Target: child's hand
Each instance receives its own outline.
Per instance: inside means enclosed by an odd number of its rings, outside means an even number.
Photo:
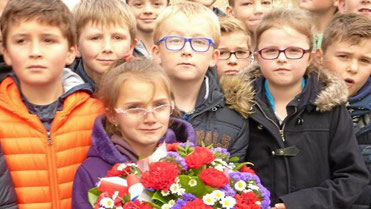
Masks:
[[[275,206],[270,209],[286,209],[286,207],[284,203],[277,203],[279,204],[275,204]]]

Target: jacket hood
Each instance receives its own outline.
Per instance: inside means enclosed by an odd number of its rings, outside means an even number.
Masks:
[[[104,115],[96,117],[92,133],[92,144],[90,148],[88,153],[88,157],[98,157],[111,164],[114,164],[120,162],[128,162],[126,161],[136,162],[138,159],[138,157],[128,144],[122,147],[121,152],[117,149],[112,140],[110,136],[108,136],[104,128],[104,123],[106,119]],[[195,143],[196,138],[195,132],[191,124],[183,120],[175,118],[170,118],[170,126],[164,136],[160,139],[159,143],[165,142],[167,143],[184,142],[189,141]],[[111,137],[119,137],[115,135]]]
[[[226,103],[230,108],[235,110],[241,114],[246,119],[250,113],[251,114],[253,109],[255,92],[254,88],[253,83],[256,79],[262,76],[259,65],[255,63],[251,65],[245,70],[236,76],[223,76],[220,81],[220,84],[223,90],[226,99]],[[347,88],[343,80],[339,79],[335,75],[331,73],[326,70],[321,70],[318,76],[319,78],[319,92],[316,97],[314,103],[317,111],[323,112],[332,110],[332,108],[341,104],[345,104],[347,100],[348,94]],[[314,69],[314,71],[318,72],[318,69]]]

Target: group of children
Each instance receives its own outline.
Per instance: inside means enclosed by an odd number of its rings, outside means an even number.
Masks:
[[[60,0],[9,0],[0,19],[4,59],[13,71],[2,78],[0,85],[0,208],[91,208],[87,193],[115,163],[132,161],[150,156],[159,144],[190,141],[198,145],[210,145],[227,148],[232,155],[253,163],[254,169],[270,192],[273,209],[310,208],[370,208],[371,190],[369,172],[371,168],[371,93],[370,77],[371,71],[371,37],[370,2],[362,0],[300,0],[300,7],[306,10],[273,8],[273,0],[230,0],[225,14],[212,6],[215,1],[184,2],[172,6],[164,0],[81,0],[71,12]]]

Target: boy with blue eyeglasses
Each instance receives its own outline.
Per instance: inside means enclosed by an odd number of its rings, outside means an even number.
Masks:
[[[160,15],[154,31],[154,41],[156,44],[152,50],[154,58],[162,65],[170,80],[175,99],[176,106],[183,114],[183,118],[188,121],[194,126],[197,136],[197,144],[213,145],[215,147],[223,147],[228,149],[233,156],[237,156],[244,161],[248,142],[248,125],[246,120],[236,112],[226,107],[225,100],[218,83],[217,71],[215,66],[219,56],[219,52],[217,49],[220,39],[220,26],[218,18],[212,11],[203,5],[191,2],[184,2],[176,5],[170,6]]]

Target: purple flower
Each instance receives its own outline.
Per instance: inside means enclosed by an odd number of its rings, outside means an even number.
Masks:
[[[211,148],[211,152],[213,153],[215,152],[225,155],[227,155],[229,158],[230,154],[227,150],[227,149],[220,147],[214,147],[216,148]]]
[[[181,166],[184,171],[185,169],[185,172],[188,168],[186,163],[184,159],[185,158],[183,158],[176,152],[168,152],[167,155],[168,158],[171,158],[175,160],[177,164]]]
[[[261,204],[261,208],[264,209],[269,209],[270,207],[270,194],[269,190],[268,190],[263,186],[259,183],[258,186],[261,193],[262,199]]]
[[[180,209],[187,204],[188,201],[186,201],[182,199],[178,199],[175,203],[173,207],[171,208],[174,209]]]
[[[192,194],[188,193],[184,193],[182,196],[182,199],[186,201],[192,201],[196,199],[196,196]]]
[[[220,190],[225,192],[226,196],[230,196],[234,197],[236,193],[233,189],[229,184],[226,184],[224,187],[220,188]]]
[[[179,146],[184,147],[184,149],[187,145],[187,143],[180,143]],[[190,142],[187,142],[189,143],[189,147],[195,147],[194,143]]]

